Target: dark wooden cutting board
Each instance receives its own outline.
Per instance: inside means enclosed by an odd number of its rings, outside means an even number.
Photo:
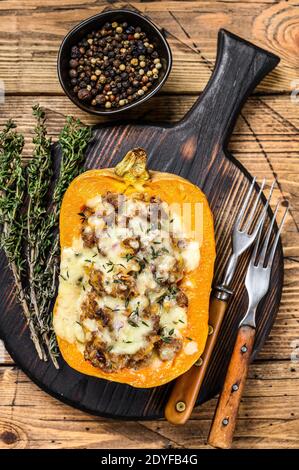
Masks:
[[[149,168],[179,174],[196,184],[206,193],[214,216],[217,247],[217,258],[215,266],[215,280],[219,280],[230,251],[230,233],[239,207],[252,178],[248,173],[227,151],[227,144],[239,112],[246,98],[263,77],[277,65],[279,58],[221,29],[219,33],[217,59],[215,69],[204,92],[181,122],[173,126],[159,125],[128,124],[102,126],[94,129],[94,138],[87,152],[86,169],[114,166],[129,149],[138,146],[144,147],[149,155]],[[10,273],[6,266],[5,256],[1,253],[0,264],[1,297],[0,302],[0,336],[12,357],[25,373],[44,390],[59,399],[76,407],[99,415],[130,419],[151,419],[163,416],[164,407],[172,384],[151,389],[135,389],[129,386],[82,375],[73,370],[60,358],[61,369],[57,371],[51,364],[39,361],[32,344],[20,308],[16,302]],[[243,282],[249,254],[243,256],[235,276],[234,286],[235,294],[230,303],[212,360],[198,400],[201,403],[214,396],[220,389],[233,345],[238,323],[246,308],[247,300]],[[271,278],[271,288],[259,307],[257,318],[257,331],[254,355],[260,350],[274,322],[280,301],[283,278],[283,266],[282,247],[279,243]],[[59,160],[59,150],[54,148],[55,157]],[[269,208],[268,218],[273,214]]]

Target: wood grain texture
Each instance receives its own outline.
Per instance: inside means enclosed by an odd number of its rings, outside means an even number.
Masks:
[[[298,105],[286,93],[292,88],[291,81],[298,78],[298,42],[296,34],[298,27],[298,1],[280,2],[274,0],[254,1],[162,1],[155,2],[135,2],[134,5],[169,30],[171,47],[174,53],[174,68],[166,88],[145,107],[138,117],[148,121],[165,121],[173,123],[181,119],[194,102],[197,93],[203,89],[211,72],[210,62],[215,59],[216,29],[223,26],[281,55],[282,59],[278,69],[266,78],[258,88],[259,94],[249,99],[239,118],[230,142],[230,149],[234,155],[250,172],[269,179],[276,173],[280,187],[275,190],[274,203],[280,195],[290,198],[292,209],[283,232],[285,273],[283,294],[279,312],[272,331],[258,357],[259,361],[250,366],[235,434],[234,447],[241,448],[298,448],[299,424],[299,302],[299,246],[298,223],[299,122]],[[195,409],[191,420],[183,427],[177,428],[164,421],[141,423],[149,432],[142,432],[138,424],[136,435],[134,426],[88,415],[63,404],[45,394],[15,367],[0,342],[0,447],[53,447],[137,447],[205,447],[211,420],[216,403],[214,399]],[[85,3],[80,0],[64,0],[63,5],[56,0],[44,0],[40,6],[36,0],[5,0],[0,3],[0,79],[4,79],[9,95],[0,107],[0,126],[9,116],[17,119],[26,135],[25,155],[29,158],[32,123],[31,107],[34,102],[39,102],[47,108],[50,134],[56,136],[64,121],[64,114],[73,114],[92,124],[104,122],[80,112],[61,93],[56,76],[56,60],[57,46],[66,30],[82,18],[112,4],[99,1]],[[257,31],[254,18],[265,18]],[[272,23],[274,18],[282,20],[281,25]],[[47,82],[46,90],[42,84],[45,77]],[[279,29],[282,34],[274,35]],[[170,10],[178,21],[170,15]],[[49,32],[41,37],[43,31]],[[59,32],[53,30],[53,24]]]
[[[277,57],[244,41],[222,29],[219,34],[217,59],[214,72],[203,94],[183,119],[174,126],[165,125],[155,126],[131,123],[114,126],[101,126],[94,129],[92,141],[86,153],[86,169],[114,166],[130,148],[142,146],[148,151],[148,168],[179,174],[202,188],[208,198],[215,222],[215,233],[217,249],[217,257],[215,265],[215,279],[219,279],[224,269],[230,248],[230,237],[232,226],[251,181],[250,176],[226,152],[227,143],[240,110],[246,98],[260,80],[278,64]],[[4,295],[0,301],[0,331],[8,350],[21,368],[40,386],[56,397],[75,406],[99,415],[135,419],[148,419],[162,416],[171,385],[149,389],[134,389],[128,386],[85,376],[73,370],[61,359],[61,368],[58,372],[50,363],[46,364],[36,360],[19,307],[13,300],[11,280],[3,267],[5,262],[3,255],[0,259],[0,281],[3,286]],[[249,254],[240,261],[233,286],[235,294],[226,314],[222,329],[197,402],[203,402],[217,393],[224,378],[224,373],[234,342],[234,332],[246,307],[247,295],[240,281],[244,276]],[[278,308],[282,287],[283,269],[282,252],[280,244],[275,257],[271,280],[271,288],[260,307],[257,322],[257,332],[254,356],[260,348],[272,327]],[[58,160],[61,156],[56,151],[55,155]],[[273,214],[269,211],[268,218]]]
[[[299,22],[299,14],[296,1],[282,2],[236,2],[224,1],[172,2],[130,2],[131,8],[136,8],[148,15],[161,27],[165,29],[174,55],[173,70],[162,92],[181,93],[197,93],[203,89],[211,73],[216,54],[216,39],[219,28],[223,27],[281,56],[282,60],[280,66],[259,86],[258,91],[268,92],[288,92],[295,86],[291,83],[299,78],[297,74],[299,46],[297,33]],[[128,6],[127,2],[81,1],[65,0],[62,7],[57,1],[47,0],[41,3],[30,0],[19,2],[12,0],[5,0],[0,3],[0,78],[4,80],[7,93],[63,93],[56,76],[56,57],[58,48],[63,37],[71,27],[87,17],[91,16],[108,7],[113,8]]]
[[[1,389],[0,416],[0,448],[122,448],[169,448],[174,447],[207,448],[207,436],[217,399],[209,401],[193,412],[192,419],[183,427],[176,427],[164,421],[128,422],[100,418],[92,416],[65,405],[43,392],[15,367],[0,367]],[[249,369],[249,373],[240,408],[234,443],[234,448],[252,447],[257,448],[269,447],[274,448],[286,447],[295,448],[299,446],[299,435],[298,431],[299,421],[299,367],[291,369],[289,363],[278,361],[274,364],[270,363],[253,364]]]

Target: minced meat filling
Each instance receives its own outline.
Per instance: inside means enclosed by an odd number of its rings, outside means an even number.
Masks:
[[[66,248],[62,254],[61,268],[62,284],[75,284],[79,294],[75,339],[84,354],[85,359],[104,371],[111,372],[126,368],[137,368],[147,365],[155,356],[164,361],[172,360],[182,347],[183,332],[187,325],[188,297],[180,287],[180,282],[188,268],[186,264],[186,254],[192,242],[183,237],[176,238],[172,229],[173,217],[167,204],[159,199],[138,193],[130,196],[109,192],[88,202],[80,214],[82,220],[81,237],[71,248]],[[192,256],[197,256],[192,245]]]

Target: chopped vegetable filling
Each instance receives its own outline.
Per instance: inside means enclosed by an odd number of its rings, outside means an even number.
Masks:
[[[182,348],[184,331],[187,325],[188,297],[179,286],[186,272],[195,268],[199,262],[199,244],[185,237],[182,229],[174,231],[174,216],[167,203],[139,192],[128,197],[123,194],[109,192],[87,202],[80,213],[81,221],[81,237],[73,241],[72,247],[64,248],[61,259],[61,276],[60,289],[63,300],[54,319],[55,329],[59,335],[71,343],[75,342],[84,355],[85,359],[106,372],[112,372],[125,368],[135,368],[144,367],[155,358],[161,361],[172,361]]]

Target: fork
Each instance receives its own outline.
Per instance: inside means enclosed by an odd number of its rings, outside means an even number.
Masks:
[[[228,261],[224,277],[222,282],[214,288],[210,301],[209,316],[209,333],[204,352],[198,362],[185,373],[180,376],[176,381],[165,408],[165,416],[168,421],[174,424],[184,424],[189,418],[192,412],[210,360],[224,316],[227,306],[228,301],[233,292],[230,288],[230,284],[233,278],[239,258],[254,242],[265,217],[272,194],[275,182],[271,186],[269,197],[258,218],[258,213],[257,209],[265,184],[265,178],[263,181],[250,209],[250,205],[254,188],[256,183],[256,178],[254,178],[247,192],[244,200],[233,227],[232,234],[232,253]],[[250,232],[253,222],[257,217],[257,221]]]
[[[273,262],[280,235],[288,210],[288,201],[283,216],[272,244],[270,242],[280,202],[278,202],[273,216],[265,235],[263,243],[261,243],[261,234],[263,229],[264,221],[261,225],[247,271],[245,282],[248,298],[248,306],[246,314],[240,322],[236,341],[226,376],[223,389],[219,399],[208,439],[208,443],[214,447],[223,448],[231,448],[238,410],[247,375],[250,358],[254,343],[256,330],[256,311],[259,304],[268,291],[270,283],[270,279]]]

